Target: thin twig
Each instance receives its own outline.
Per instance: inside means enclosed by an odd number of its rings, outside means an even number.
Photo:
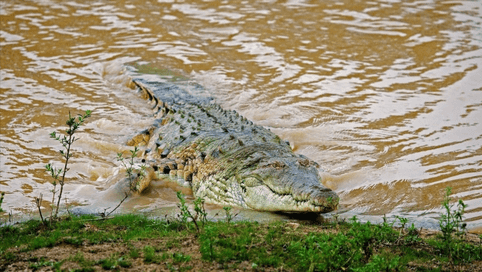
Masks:
[[[105,215],[101,216],[105,218],[107,217],[111,214],[119,207],[120,207],[120,206],[128,197],[129,195],[126,191],[125,196],[113,210],[108,213],[107,214],[103,213]]]
[[[43,198],[42,194],[40,194],[40,197],[35,199],[36,201],[37,206],[39,211],[40,216],[43,224],[45,224],[45,222],[42,214],[41,207],[42,198]]]

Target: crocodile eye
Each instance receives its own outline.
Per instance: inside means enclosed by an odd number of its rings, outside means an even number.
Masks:
[[[259,165],[260,168],[274,168],[278,170],[279,170],[286,167],[287,166],[284,162],[280,161],[264,161],[266,162],[261,162]]]
[[[286,164],[283,162],[279,161],[275,161],[271,163],[270,166],[276,168],[276,169],[280,169],[286,167]]]

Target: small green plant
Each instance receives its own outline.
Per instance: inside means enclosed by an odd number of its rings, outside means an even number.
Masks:
[[[466,228],[466,224],[463,220],[463,216],[465,212],[465,208],[468,206],[460,199],[457,204],[457,208],[453,210],[454,205],[450,203],[451,187],[447,187],[442,204],[444,210],[439,221],[439,225],[442,232],[442,241],[441,250],[447,253],[451,264],[453,267],[454,259],[460,258],[460,246],[458,242],[453,239],[454,234],[459,238],[465,234]]]
[[[126,171],[126,175],[128,179],[129,183],[129,190],[125,194],[123,199],[119,202],[117,206],[112,209],[111,211],[107,211],[109,208],[104,209],[100,214],[103,219],[107,217],[120,207],[120,206],[128,197],[130,191],[140,191],[139,186],[139,181],[146,176],[146,165],[142,164],[138,170],[134,166],[135,163],[134,160],[138,155],[139,149],[135,145],[134,150],[130,150],[131,156],[127,158],[124,158],[122,153],[117,153],[117,161],[120,161],[124,167]]]
[[[127,268],[132,266],[132,262],[129,260],[123,257],[118,257],[118,255],[116,254],[112,254],[111,256],[105,259],[103,259],[99,261],[98,262],[104,270],[118,270],[119,268],[120,267]]]
[[[0,195],[0,212],[1,212],[5,211],[1,208],[4,198],[5,192],[1,192]]]
[[[225,211],[226,217],[226,222],[229,223],[231,222],[233,218],[237,216],[239,214],[234,214],[234,215],[231,213],[232,207],[228,206],[224,206],[223,209]]]
[[[180,202],[178,205],[179,209],[180,207],[181,213],[177,216],[180,218],[181,224],[182,222],[185,226],[187,223],[189,218],[192,216],[186,203],[186,201],[184,197],[184,193],[183,195],[182,192],[178,191],[177,194],[177,198],[178,198]]]
[[[402,233],[405,229],[406,224],[408,223],[408,219],[407,218],[399,217],[401,216],[396,216],[396,218],[400,221],[401,227],[399,231],[399,238],[402,234]]]
[[[74,135],[79,128],[83,123],[85,119],[91,116],[91,111],[87,110],[84,115],[80,114],[76,117],[72,117],[69,111],[69,116],[66,122],[67,127],[69,128],[65,131],[65,135],[57,134],[55,131],[50,134],[50,137],[60,142],[64,148],[64,150],[59,150],[59,152],[65,160],[63,168],[56,168],[49,162],[45,167],[46,171],[49,173],[53,180],[52,182],[53,186],[52,195],[52,210],[50,219],[52,220],[57,218],[64,187],[65,181],[65,176],[68,170],[69,170],[68,166],[69,160],[72,156],[71,151],[72,144],[78,139]],[[36,198],[36,202],[43,222],[45,223],[42,216],[40,208],[42,197]],[[56,188],[58,183],[60,185],[60,189],[57,198],[57,202],[55,205]]]
[[[442,204],[445,213],[442,213],[439,221],[439,225],[442,232],[443,238],[444,241],[449,244],[451,242],[453,233],[459,236],[464,234],[466,229],[466,225],[463,221],[463,216],[467,205],[461,200],[458,201],[457,208],[456,210],[452,210],[454,205],[451,205],[450,202],[451,187],[447,187]]]
[[[204,202],[205,204],[204,199],[200,198],[196,198],[193,203],[194,204],[195,218],[199,220],[199,221],[202,225],[202,227],[204,227],[206,222],[207,222],[207,213],[205,209]],[[197,228],[198,230],[199,233],[199,228]]]
[[[52,267],[54,271],[61,271],[61,269],[60,269],[63,264],[65,261],[66,260],[61,260],[63,261],[55,262]]]
[[[360,272],[365,271],[369,272],[374,271],[399,271],[403,267],[401,263],[400,262],[400,257],[396,256],[391,256],[373,255],[369,263],[362,267],[354,269],[352,270],[355,271]]]
[[[167,270],[168,269],[171,271],[184,271],[191,270],[193,266],[183,266],[183,265],[191,260],[191,256],[181,253],[174,252],[176,253],[170,254],[164,253],[163,255],[163,259],[166,260],[170,257],[172,257],[172,263],[168,262],[164,262],[166,263]]]
[[[482,260],[482,234],[480,234],[479,237],[479,255]]]
[[[101,266],[104,270],[113,270],[117,268],[117,264],[116,259],[112,258],[112,255],[111,257],[104,259],[100,260],[99,262]]]
[[[137,169],[134,167],[135,163],[134,159],[138,156],[139,150],[137,146],[136,147],[135,145],[134,150],[130,150],[131,154],[129,158],[124,158],[122,152],[118,153],[117,156],[117,161],[120,161],[124,167],[126,171],[126,175],[129,181],[130,190],[134,190],[132,191],[138,190],[138,181],[144,177],[145,177],[146,173],[146,167],[144,164],[140,166],[140,169]]]
[[[420,238],[418,230],[415,227],[414,223],[413,222],[409,228],[408,227],[408,232],[405,238],[405,242],[409,244],[416,243],[420,242],[422,239]]]
[[[345,218],[341,219],[339,214],[333,214],[333,215],[330,221],[329,221],[333,227],[337,230],[339,230],[341,226],[342,225],[347,222]]]
[[[384,213],[384,216],[382,217],[383,221],[382,226],[387,227],[391,227],[389,228],[393,227],[394,223],[395,225],[395,221],[389,222],[388,219]]]
[[[396,218],[400,221],[401,227],[401,229],[405,229],[406,224],[408,223],[408,219],[407,218],[399,217],[401,216],[396,216]]]
[[[175,264],[176,263],[187,262],[191,260],[191,256],[190,255],[186,255],[182,253],[173,253],[172,256],[172,258]]]
[[[134,259],[139,258],[140,254],[139,253],[139,249],[135,248],[132,248],[129,252],[129,256]]]
[[[177,205],[180,208],[181,212],[179,216],[181,221],[185,225],[187,225],[188,219],[191,219],[194,224],[198,234],[204,226],[207,221],[207,213],[204,206],[204,199],[198,198],[193,202],[194,206],[194,214],[190,211],[188,207],[184,195],[179,190],[177,193],[177,197],[181,203]]]
[[[55,264],[51,261],[46,261],[45,258],[41,258],[40,260],[35,260],[35,262],[29,264],[29,268],[30,268],[35,271],[35,270],[42,269],[40,268],[48,266],[52,266]]]
[[[132,266],[132,262],[127,258],[123,257],[119,257],[117,260],[118,265],[124,268],[127,268]]]
[[[149,263],[154,263],[156,262],[158,258],[156,254],[155,249],[151,246],[146,246],[143,248],[144,258],[144,262]]]
[[[93,270],[93,265],[96,263],[93,261],[85,259],[83,252],[79,251],[74,255],[69,257],[67,260],[78,263],[83,269],[85,271],[89,270]]]
[[[134,150],[130,150],[131,154],[130,158],[124,158],[122,152],[117,153],[117,161],[120,161],[124,167],[126,171],[126,175],[129,181],[131,187],[135,176],[134,173],[134,160],[137,156],[138,149],[135,145]]]

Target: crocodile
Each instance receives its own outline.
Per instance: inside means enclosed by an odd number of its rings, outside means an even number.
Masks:
[[[266,128],[255,124],[233,110],[226,110],[214,102],[214,98],[195,94],[202,87],[196,83],[187,88],[171,83],[137,78],[130,81],[129,85],[150,101],[155,117],[152,125],[139,133],[127,142],[127,146],[143,146],[143,161],[151,169],[151,174],[138,183],[137,190],[141,191],[148,186],[151,178],[169,179],[192,189],[194,197],[204,199],[205,203],[237,207],[262,211],[296,213],[315,212],[330,212],[337,208],[339,198],[336,193],[322,184],[317,163],[303,155],[295,154],[289,144]],[[152,175],[153,170],[157,175]]]

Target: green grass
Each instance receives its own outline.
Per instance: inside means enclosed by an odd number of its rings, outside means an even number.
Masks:
[[[22,260],[21,252],[30,252],[36,249],[63,246],[75,247],[78,252],[53,261],[44,257],[35,257],[29,260],[29,268],[34,270],[46,267],[66,269],[64,263],[69,262],[77,263],[78,268],[72,269],[77,271],[112,270],[121,270],[125,268],[135,268],[133,263],[153,264],[160,265],[166,269],[186,271],[193,269],[193,264],[197,262],[225,269],[233,269],[248,262],[250,269],[280,268],[298,271],[405,271],[409,264],[418,264],[420,271],[430,270],[435,266],[448,271],[452,265],[469,265],[474,262],[482,260],[482,249],[480,244],[470,243],[453,236],[450,250],[446,249],[447,244],[442,235],[427,240],[421,239],[415,231],[394,229],[388,222],[378,225],[368,223],[361,223],[355,218],[347,222],[301,225],[295,230],[283,222],[260,224],[256,222],[206,222],[204,228],[198,231],[191,222],[181,223],[177,221],[170,222],[151,219],[138,215],[121,215],[110,219],[100,220],[91,216],[74,216],[58,221],[46,226],[39,221],[32,220],[13,226],[0,227],[0,271],[12,263]],[[85,257],[87,253],[83,248],[87,245],[105,245],[114,244],[125,249],[110,253],[109,257],[104,257],[93,260]],[[186,240],[199,246],[197,259],[184,251],[190,249],[191,245],[185,245]]]
[[[393,270],[399,263],[399,259],[395,256],[374,255],[373,250],[383,243],[390,243],[396,240],[398,233],[386,225],[363,224],[355,221],[344,230],[334,234],[322,232],[310,233],[303,235],[297,232],[292,232],[286,229],[283,223],[274,223],[267,226],[249,222],[235,224],[235,225],[224,223],[211,224],[200,237],[201,251],[204,260],[215,261],[222,264],[233,261],[250,261],[258,267],[291,267],[299,271],[307,271],[311,270],[322,271],[352,268],[362,268],[369,264],[369,268],[377,267],[385,269],[380,263],[383,259],[383,264]]]
[[[67,260],[78,263],[82,270],[83,269],[85,271],[89,271],[94,269],[93,266],[95,263],[95,262],[85,259],[83,252],[79,251],[74,255],[69,257]]]
[[[0,251],[2,252],[9,248],[22,246],[26,247],[26,251],[44,247],[51,247],[61,243],[65,243],[80,246],[84,242],[95,244],[110,242],[126,241],[152,237],[153,235],[158,236],[165,236],[175,231],[182,233],[182,229],[179,224],[169,224],[161,221],[148,219],[142,216],[128,215],[123,215],[107,220],[97,220],[90,216],[82,216],[78,217],[74,216],[66,220],[55,222],[48,226],[43,225],[41,221],[31,220],[23,223],[18,226],[7,226],[0,228],[0,239],[3,241],[0,244]],[[102,229],[102,231],[95,231],[95,229]]]
[[[109,258],[102,259],[97,262],[104,270],[117,270],[121,267],[124,268],[128,268],[132,266],[132,264],[131,260],[127,257],[120,257],[116,254],[112,254]]]

